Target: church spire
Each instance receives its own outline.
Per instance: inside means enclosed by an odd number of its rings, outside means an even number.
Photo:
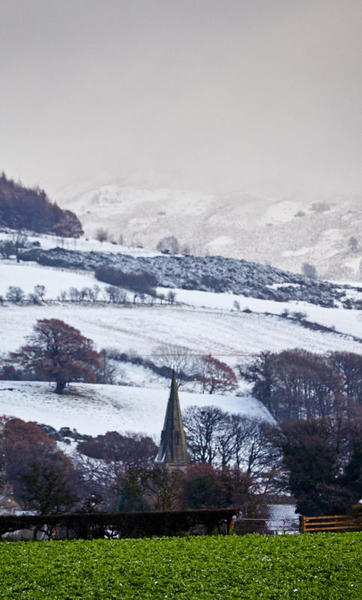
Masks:
[[[178,394],[178,388],[175,375],[173,371],[171,385],[170,394],[167,406],[164,424],[161,436],[161,441],[159,450],[155,462],[163,464],[168,468],[176,469],[184,467],[189,463],[189,459],[186,448],[186,443]]]

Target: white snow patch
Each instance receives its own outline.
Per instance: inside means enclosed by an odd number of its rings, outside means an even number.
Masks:
[[[122,432],[142,432],[158,438],[162,429],[169,392],[165,389],[155,389],[105,385],[80,384],[72,385],[61,397],[53,392],[54,385],[42,382],[24,382],[0,381],[0,414],[17,417],[27,421],[34,421],[47,424],[58,429],[64,426],[77,429],[80,433],[94,435],[116,430]],[[183,410],[191,406],[216,406],[225,411],[254,417],[272,422],[272,418],[265,407],[256,399],[249,397],[240,397],[228,395],[206,395],[179,391],[181,409]]]
[[[284,201],[278,202],[269,207],[264,214],[261,219],[261,224],[266,225],[270,224],[285,223],[294,219],[295,215],[303,206],[298,203],[294,201],[286,200]]]

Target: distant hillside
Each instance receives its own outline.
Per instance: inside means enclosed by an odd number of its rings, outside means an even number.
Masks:
[[[7,178],[4,173],[0,177],[0,226],[17,230],[23,229],[41,233],[51,233],[66,237],[78,237],[83,234],[81,223],[75,214],[68,210],[63,210],[55,203],[51,203],[44,191],[39,189],[31,189],[26,187]]]
[[[98,228],[108,231],[110,239],[119,240],[121,234],[124,243],[128,245],[142,245],[147,248],[166,247],[172,241],[171,253],[180,251],[203,255],[219,255],[267,264],[301,274],[304,263],[313,265],[317,271],[317,276],[324,279],[360,281],[362,277],[360,266],[362,259],[362,202],[361,195],[340,197],[306,196],[298,193],[290,197],[253,195],[240,192],[225,194],[216,194],[170,189],[153,189],[130,187],[115,184],[87,189],[74,188],[62,189],[56,197],[61,207],[76,209],[88,238],[94,236]]]

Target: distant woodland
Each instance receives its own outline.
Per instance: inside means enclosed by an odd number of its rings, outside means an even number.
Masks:
[[[34,189],[27,188],[20,184],[8,179],[4,173],[0,174],[0,227],[5,227],[18,230],[29,230],[40,233],[44,233],[55,234],[64,237],[78,237],[83,234],[81,223],[75,214],[68,210],[63,210],[55,203],[51,202],[44,191],[38,188]]]

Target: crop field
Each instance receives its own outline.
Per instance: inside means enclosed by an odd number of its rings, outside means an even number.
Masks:
[[[87,600],[183,599],[187,600],[272,599],[335,600],[360,599],[362,595],[361,565],[362,553],[362,533],[325,534],[321,533],[296,536],[269,536],[255,535],[220,537],[159,538],[135,540],[60,541],[0,543],[0,569],[1,575],[0,598],[11,600],[18,598],[27,599],[70,600],[81,598]]]

